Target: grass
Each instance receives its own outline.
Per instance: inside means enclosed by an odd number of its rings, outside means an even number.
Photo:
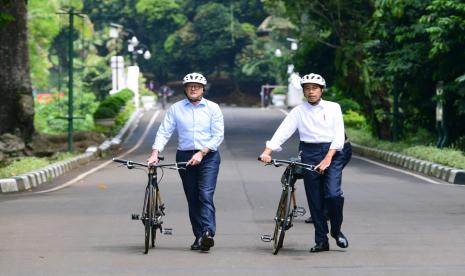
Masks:
[[[25,157],[19,160],[14,161],[5,167],[0,168],[0,178],[6,178],[15,176],[30,172],[44,167],[53,163],[73,157],[76,155],[69,153],[59,153],[49,158]]]
[[[457,149],[447,148],[440,149],[431,145],[422,145],[417,141],[422,139],[416,139],[411,141],[391,142],[380,140],[372,136],[370,132],[362,129],[346,128],[346,131],[351,141],[357,144],[378,149],[396,152],[416,158],[456,168],[465,169],[465,156],[463,152]],[[428,143],[428,139],[423,139],[425,143]]]

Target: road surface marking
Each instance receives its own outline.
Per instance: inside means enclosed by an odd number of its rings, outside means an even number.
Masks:
[[[84,173],[65,183],[54,188],[42,191],[36,192],[35,193],[35,194],[39,194],[51,192],[59,190],[69,186],[84,178],[97,171],[108,165],[114,161],[110,160],[109,160],[90,170]],[[148,126],[136,145],[127,151],[115,158],[120,159],[134,151],[142,144],[144,140],[155,121],[160,112],[161,111],[157,111],[152,118]]]

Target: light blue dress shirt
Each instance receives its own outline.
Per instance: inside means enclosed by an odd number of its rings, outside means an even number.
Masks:
[[[175,129],[177,130],[178,138],[178,150],[200,150],[206,147],[213,151],[217,151],[224,138],[224,124],[223,115],[219,106],[213,102],[202,98],[198,105],[194,105],[186,99],[177,102],[172,105],[167,112],[158,130],[152,149],[156,149],[161,152],[167,144]]]

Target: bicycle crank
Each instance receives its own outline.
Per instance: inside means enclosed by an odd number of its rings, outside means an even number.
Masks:
[[[264,242],[271,242],[273,239],[271,235],[265,234],[263,235],[261,235],[261,240]]]

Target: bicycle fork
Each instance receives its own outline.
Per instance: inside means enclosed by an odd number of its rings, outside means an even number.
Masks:
[[[148,218],[146,213],[144,210],[148,203],[146,197],[144,200],[142,215],[136,214],[131,214],[131,219],[134,220],[140,220],[145,226],[145,223],[151,223],[151,226],[160,229],[160,233],[164,235],[172,235],[173,230],[171,229],[173,228],[163,228],[162,224],[163,224],[162,218],[165,214],[165,207],[163,202],[162,202],[160,193],[158,188],[155,188],[155,198],[154,205],[159,206],[157,210],[154,210],[154,217],[151,219]],[[156,181],[156,178],[153,179]]]

